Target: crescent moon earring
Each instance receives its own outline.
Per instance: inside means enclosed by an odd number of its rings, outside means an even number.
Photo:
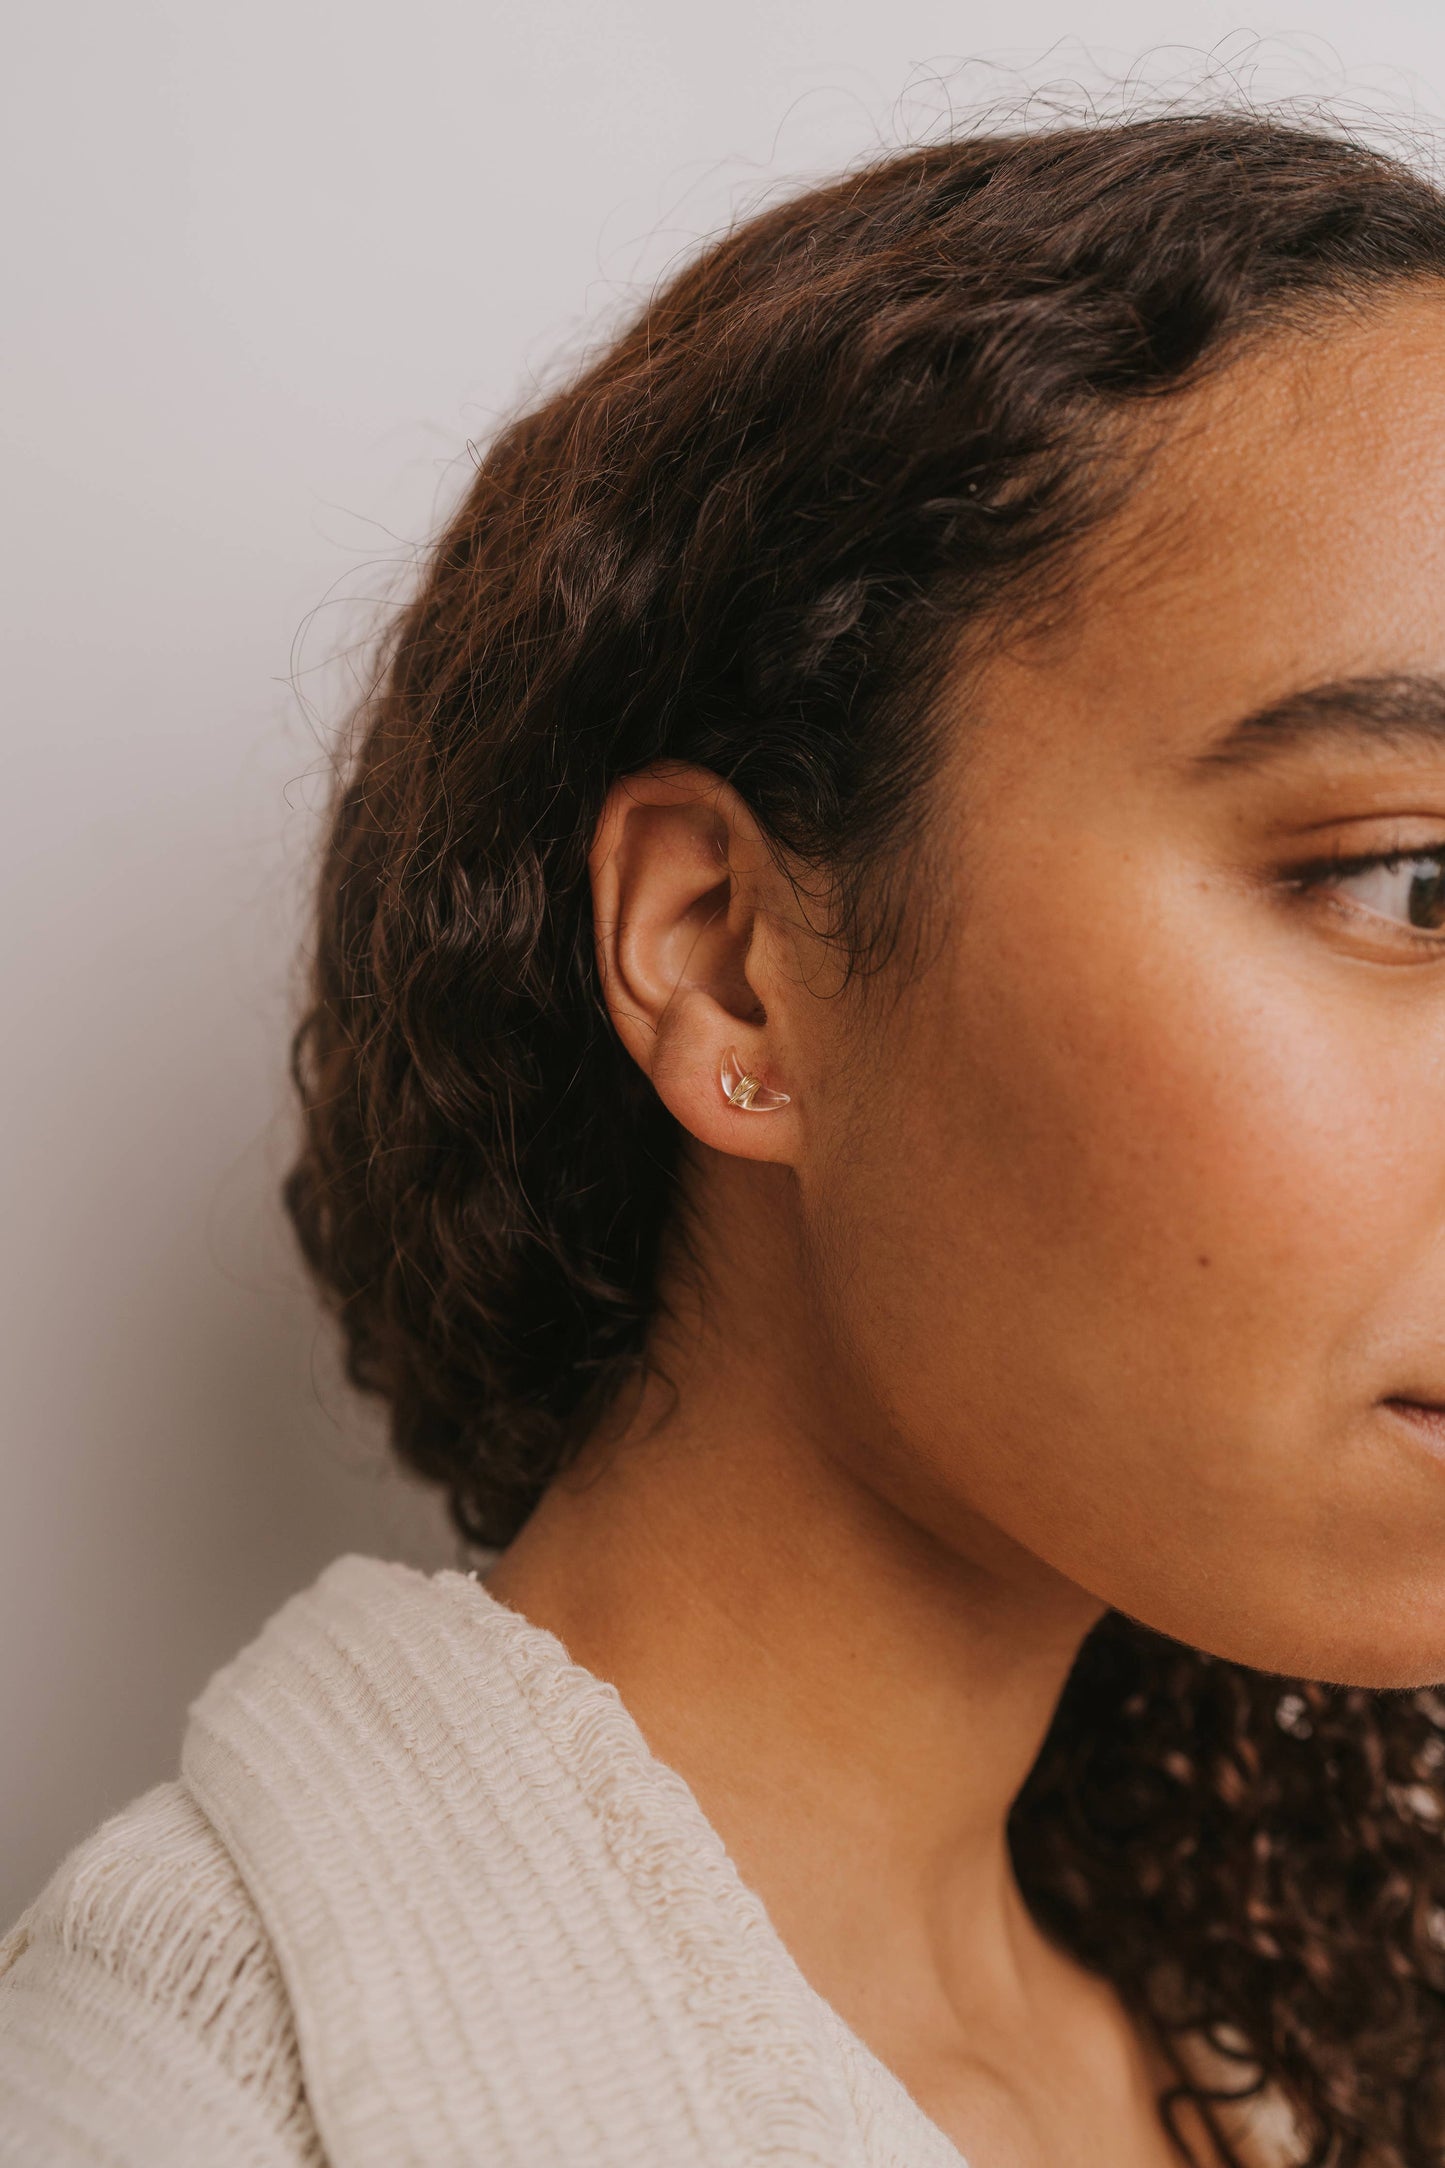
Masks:
[[[720,1069],[721,1088],[729,1104],[746,1111],[773,1111],[789,1103],[792,1095],[771,1089],[761,1083],[759,1078],[745,1070],[738,1058],[736,1048],[729,1046],[723,1053]]]

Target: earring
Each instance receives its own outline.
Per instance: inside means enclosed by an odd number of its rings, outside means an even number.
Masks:
[[[739,1109],[753,1111],[773,1111],[789,1103],[791,1095],[768,1088],[755,1076],[745,1071],[738,1059],[736,1049],[730,1046],[723,1053],[720,1071],[721,1086],[729,1103]]]

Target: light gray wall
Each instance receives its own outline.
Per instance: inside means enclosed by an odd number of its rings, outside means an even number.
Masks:
[[[3,594],[8,636],[0,793],[0,1316],[4,1475],[0,1521],[0,1924],[101,1814],[172,1770],[185,1702],[274,1605],[346,1547],[441,1563],[455,1555],[432,1503],[385,1472],[375,1419],[345,1394],[274,1201],[289,1136],[282,1071],[297,904],[323,759],[314,719],[337,716],[361,601],[390,591],[466,469],[465,449],[557,354],[759,187],[830,167],[1012,81],[1107,77],[1164,37],[1144,75],[1191,78],[1239,17],[1207,0],[1009,0],[969,6],[932,0],[325,0],[57,0],[11,12],[5,54]],[[1445,100],[1445,17],[1434,0],[1286,6],[1258,28],[1289,33],[1251,61],[1247,42],[1223,48],[1267,89],[1323,87],[1437,110]],[[1006,67],[958,72],[969,54]]]

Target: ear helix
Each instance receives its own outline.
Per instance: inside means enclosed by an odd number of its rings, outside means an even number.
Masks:
[[[746,1111],[773,1111],[789,1103],[792,1095],[771,1089],[743,1068],[735,1047],[729,1046],[723,1053],[720,1070],[720,1083],[729,1104]]]

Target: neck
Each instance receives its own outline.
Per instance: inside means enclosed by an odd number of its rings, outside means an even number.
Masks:
[[[808,1978],[865,2036],[906,2007],[936,2036],[985,1996],[997,2016],[1034,2007],[1050,1961],[1013,1884],[1004,1832],[1010,1805],[1037,1752],[1080,1641],[1100,1610],[1095,1601],[957,1514],[933,1512],[920,1492],[901,1502],[858,1474],[891,1464],[886,1441],[860,1435],[859,1409],[835,1406],[829,1361],[800,1359],[799,1319],[783,1286],[759,1291],[755,1272],[737,1272],[731,1303],[712,1275],[709,1330],[698,1322],[659,1353],[673,1392],[649,1388],[591,1439],[487,1576],[492,1594],[556,1633],[577,1662],[614,1684],[655,1754],[683,1775]],[[676,1289],[663,1314],[681,1314]]]

